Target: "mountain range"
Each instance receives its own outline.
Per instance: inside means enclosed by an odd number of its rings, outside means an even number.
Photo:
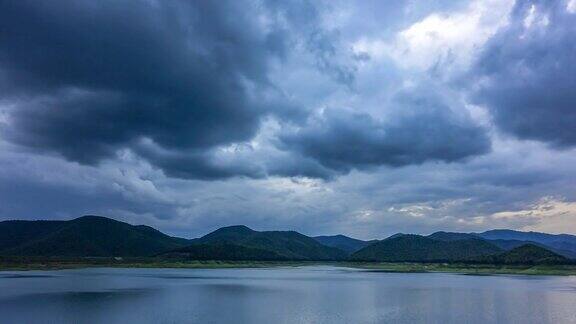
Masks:
[[[243,225],[223,227],[197,239],[184,239],[167,235],[151,227],[143,225],[137,226],[100,216],[84,216],[68,221],[23,221],[17,220],[0,222],[0,256],[71,257],[151,257],[163,259],[194,260],[275,260],[324,261],[401,262],[454,262],[519,263],[535,264],[544,263],[565,263],[576,257],[576,236],[566,234],[556,235],[543,233],[506,230],[495,230],[479,233],[437,232],[427,236],[400,233],[381,240],[364,241],[342,235],[310,237],[294,231],[256,231]]]
[[[531,242],[546,248],[550,249],[555,252],[568,258],[576,259],[576,236],[567,234],[552,234],[536,232],[525,232],[504,229],[492,230],[481,233],[472,233],[484,239],[492,241],[501,246],[517,247],[525,242]]]

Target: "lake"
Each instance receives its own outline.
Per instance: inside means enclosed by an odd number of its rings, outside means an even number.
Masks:
[[[282,323],[562,323],[576,323],[576,277],[528,276],[475,276],[435,273],[386,273],[334,267],[315,266],[311,267],[254,269],[121,269],[99,268],[54,271],[0,272],[0,323]]]

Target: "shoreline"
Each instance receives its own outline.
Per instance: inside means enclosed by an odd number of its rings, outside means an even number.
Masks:
[[[320,261],[189,261],[175,262],[148,260],[119,261],[103,260],[32,260],[28,262],[8,261],[0,260],[0,272],[7,271],[34,271],[43,270],[50,271],[57,270],[106,267],[111,268],[152,268],[191,269],[226,269],[259,268],[316,266],[322,265],[360,269],[376,272],[399,273],[453,273],[467,275],[499,275],[504,274],[517,275],[572,276],[576,275],[576,265],[507,265],[485,264],[413,263],[387,262],[388,263]]]

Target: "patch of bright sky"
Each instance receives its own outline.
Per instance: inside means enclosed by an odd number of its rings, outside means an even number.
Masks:
[[[397,65],[403,69],[417,72],[427,71],[435,65],[441,63],[450,63],[462,68],[469,64],[476,50],[499,28],[507,23],[507,17],[512,7],[514,2],[510,0],[481,0],[472,2],[465,10],[448,13],[433,13],[396,34],[391,42],[385,37],[366,37],[358,39],[352,46],[355,52],[368,54],[371,59],[378,61],[385,59],[392,58]]]
[[[390,54],[399,65],[407,69],[415,69],[426,70],[443,60],[448,60],[458,65],[465,66],[470,63],[476,50],[503,25],[507,23],[507,17],[513,5],[513,1],[491,0],[474,1],[466,10],[449,14],[443,13],[434,13],[399,33],[394,44],[390,48]]]
[[[576,13],[576,0],[568,0],[567,2],[567,6],[566,8],[568,12],[573,14]]]
[[[532,220],[533,224],[525,226],[521,229],[526,230],[554,233],[572,233],[576,232],[576,202],[569,202],[561,197],[543,197],[542,199],[522,210],[498,212],[491,216],[494,219],[523,219]]]

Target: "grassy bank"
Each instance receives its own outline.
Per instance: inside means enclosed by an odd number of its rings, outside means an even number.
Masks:
[[[455,273],[475,275],[508,274],[537,275],[576,275],[576,265],[512,265],[441,263],[387,263],[365,262],[315,262],[263,261],[167,261],[150,258],[131,258],[119,260],[110,258],[53,258],[49,259],[31,258],[0,259],[0,271],[31,270],[52,270],[97,267],[140,268],[177,268],[200,269],[241,268],[261,268],[318,265],[327,265],[363,269],[378,272],[416,273],[421,272],[436,272]]]
[[[344,265],[351,267],[372,270],[378,272],[436,272],[455,273],[475,275],[508,274],[537,275],[576,275],[576,265],[507,265],[485,264],[462,264],[456,263],[452,264],[444,263],[345,263]]]

